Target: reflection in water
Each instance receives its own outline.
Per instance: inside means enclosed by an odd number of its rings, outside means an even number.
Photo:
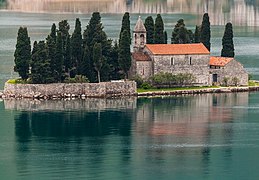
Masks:
[[[154,0],[150,1],[144,0],[7,0],[7,9],[12,10],[28,12],[62,12],[85,13],[91,13],[95,11],[99,11],[103,13],[123,13],[127,11],[134,13],[181,13],[202,14],[207,11],[210,15],[211,23],[215,25],[222,25],[231,20],[234,24],[238,25],[259,26],[258,15],[258,10],[259,4],[257,0],[209,0],[211,1],[205,0]]]
[[[15,118],[15,128],[18,171],[25,176],[29,174],[30,168],[36,176],[52,168],[60,172],[67,177],[96,178],[97,174],[103,177],[122,179],[131,177],[141,179],[139,171],[146,171],[145,177],[157,177],[163,173],[163,177],[179,178],[183,169],[187,169],[193,173],[190,177],[197,175],[202,178],[209,179],[211,168],[211,163],[222,158],[224,169],[229,169],[232,162],[232,145],[235,134],[233,124],[235,119],[242,117],[246,114],[246,110],[233,107],[248,106],[248,93],[238,93],[236,94],[210,94],[178,97],[113,99],[93,99],[66,101],[41,101],[19,100],[5,100],[5,107],[9,109],[23,109]],[[80,173],[75,175],[73,169],[80,169]],[[54,175],[48,172],[44,177]],[[127,169],[136,169],[134,173]],[[32,167],[25,165],[33,163]],[[117,175],[114,168],[118,169]],[[38,168],[40,160],[40,168]]]

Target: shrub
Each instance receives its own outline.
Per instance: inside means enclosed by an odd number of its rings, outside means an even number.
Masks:
[[[142,85],[144,81],[143,80],[139,75],[137,75],[132,78],[130,79],[136,82],[137,83],[137,87],[140,88]]]
[[[150,83],[146,82],[144,82],[141,86],[141,88],[146,89],[151,89],[152,87]]]
[[[228,77],[224,77],[223,80],[223,86],[228,86],[229,78]]]
[[[195,80],[196,79],[192,74],[186,73],[182,73],[175,75],[174,75],[170,73],[160,73],[158,74],[157,74],[152,77],[152,81],[154,85],[159,86],[166,86],[170,87],[175,86],[186,86],[192,84]]]
[[[89,81],[87,77],[82,75],[76,75],[75,78],[67,78],[63,81],[66,83],[88,83]]]
[[[233,76],[232,81],[235,86],[239,86],[238,85],[240,81],[237,77],[234,77]]]

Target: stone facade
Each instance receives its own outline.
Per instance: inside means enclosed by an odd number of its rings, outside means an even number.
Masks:
[[[229,79],[229,85],[241,85],[243,86],[248,85],[248,75],[242,65],[233,58],[215,57],[210,57],[210,53],[202,43],[198,44],[152,44],[145,44],[146,32],[144,25],[140,18],[139,19],[135,27],[134,32],[134,51],[132,54],[132,59],[131,76],[139,75],[141,77],[145,80],[154,75],[162,72],[175,74],[184,73],[192,74],[195,78],[193,85],[200,86],[209,86],[213,84],[213,82],[216,84],[223,84],[224,79]],[[216,66],[211,66],[211,58],[213,58],[213,63],[217,63],[218,67],[214,68]],[[234,82],[238,80],[238,83]],[[215,83],[215,78],[217,81]]]
[[[223,81],[227,81],[227,86],[228,85],[236,85],[247,86],[248,84],[248,74],[243,67],[241,63],[240,63],[234,59],[227,64],[223,67],[214,67],[210,68],[211,79],[212,83],[223,85],[225,85],[226,82]],[[215,78],[213,83],[213,76],[215,77],[216,75],[216,80]]]
[[[78,83],[68,84],[64,83],[46,84],[15,84],[5,83],[4,92],[4,97],[38,98],[46,98],[50,99],[52,98],[75,97],[98,97],[121,96],[127,96],[136,95],[136,83],[132,81],[120,81],[116,82],[112,82],[90,83]]]

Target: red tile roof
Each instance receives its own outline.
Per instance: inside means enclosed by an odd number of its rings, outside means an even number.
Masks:
[[[155,55],[181,55],[194,54],[198,54],[209,55],[210,53],[207,49],[202,43],[197,43],[199,44],[147,44],[146,47]]]
[[[209,65],[214,66],[219,66],[223,67],[227,64],[232,60],[235,58],[220,57],[210,57],[210,60]]]
[[[151,61],[150,57],[148,55],[141,52],[136,52],[132,53],[133,60],[134,59],[137,61]]]

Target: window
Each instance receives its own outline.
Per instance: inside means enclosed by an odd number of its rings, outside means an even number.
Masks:
[[[170,63],[171,66],[175,64],[174,57],[172,57]]]
[[[192,57],[189,57],[189,64],[192,65]]]
[[[142,75],[144,75],[144,68],[143,66]]]
[[[143,34],[141,34],[140,37],[141,42],[139,43],[142,45],[144,45],[144,38],[145,38]]]

